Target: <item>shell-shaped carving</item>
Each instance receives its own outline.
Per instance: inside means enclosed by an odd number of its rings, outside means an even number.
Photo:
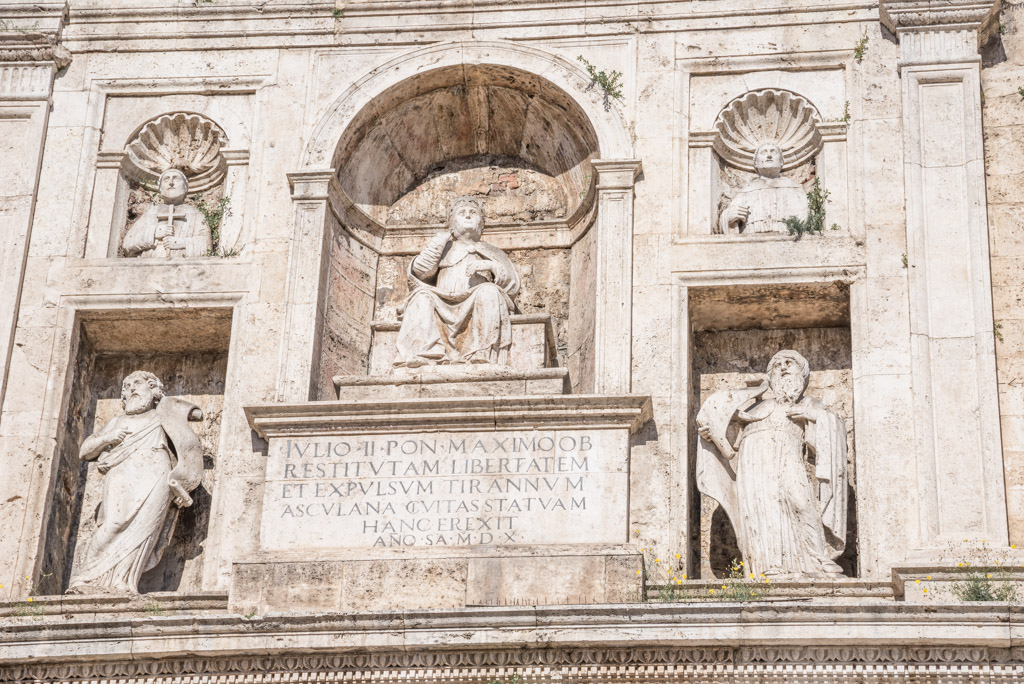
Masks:
[[[715,124],[714,148],[727,163],[747,171],[754,171],[753,158],[757,147],[768,142],[776,142],[782,149],[784,160],[783,170],[792,169],[806,162],[821,150],[822,140],[817,125],[822,121],[815,107],[804,98],[789,91],[774,89],[764,89],[749,92],[729,103],[720,113]]]
[[[189,193],[201,192],[219,183],[225,177],[226,163],[221,151],[227,141],[227,136],[221,127],[205,117],[193,113],[177,112],[162,115],[146,123],[126,146],[125,171],[139,180],[152,182],[164,171],[170,168],[180,169],[189,178]]]

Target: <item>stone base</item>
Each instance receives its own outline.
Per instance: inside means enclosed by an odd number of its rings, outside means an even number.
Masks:
[[[419,372],[399,370],[392,374],[383,376],[335,376],[333,380],[340,400],[377,400],[431,397],[546,395],[569,394],[571,390],[568,368],[547,368],[535,370],[516,370],[509,368],[462,366],[435,366]]]
[[[556,348],[553,323],[551,317],[545,314],[515,314],[510,317],[512,328],[512,342],[509,354],[509,369],[525,370],[552,367],[556,365]],[[401,323],[397,321],[377,321],[372,324],[372,340],[369,361],[369,375],[389,375],[396,353],[396,342]]]
[[[333,553],[327,558],[299,559],[294,554],[257,557],[234,563],[228,609],[239,614],[291,613],[295,612],[447,609],[479,606],[623,603],[639,600],[642,594],[642,555],[635,549],[624,546],[587,546],[577,547],[457,548],[405,553],[373,552]]]

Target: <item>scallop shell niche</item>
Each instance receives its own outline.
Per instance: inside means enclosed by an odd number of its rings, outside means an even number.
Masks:
[[[818,126],[822,120],[815,107],[803,97],[789,91],[776,89],[765,89],[749,92],[731,101],[720,113],[716,120],[713,147],[725,162],[742,170],[754,172],[753,160],[756,149],[764,143],[776,142],[782,150],[784,159],[783,170],[789,170],[807,162],[819,152],[822,146],[822,138]]]
[[[178,168],[188,177],[190,194],[199,193],[217,185],[224,179],[226,172],[226,161],[221,151],[228,139],[222,128],[206,117],[192,113],[179,112],[162,115],[144,124],[126,146],[126,155],[123,168],[127,175],[139,181],[153,183],[166,169]]]

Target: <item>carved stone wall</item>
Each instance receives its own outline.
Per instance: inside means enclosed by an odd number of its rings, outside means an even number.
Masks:
[[[1021,237],[1021,217],[1024,212],[1024,125],[1018,115],[1021,99],[1018,89],[1024,81],[1024,4],[1005,2],[999,30],[983,52],[984,66],[982,70],[983,114],[989,230],[992,270],[993,304],[996,331],[996,354],[1010,540],[1012,544],[1024,544],[1024,290],[1021,285],[1024,268],[1024,241]]]

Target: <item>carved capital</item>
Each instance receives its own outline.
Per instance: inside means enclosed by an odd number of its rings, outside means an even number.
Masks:
[[[599,190],[612,189],[625,189],[632,188],[636,178],[642,169],[640,160],[612,159],[595,159],[590,162],[597,175],[597,186]]]
[[[0,99],[45,99],[49,97],[52,86],[53,74],[71,63],[71,53],[60,44],[61,33],[68,14],[67,2],[51,3],[0,2]]]
[[[919,63],[948,63],[977,60],[977,46],[984,44],[997,24],[1002,0],[880,0],[880,19],[885,26],[897,35],[901,43],[901,65]],[[907,36],[915,35],[907,46]]]

